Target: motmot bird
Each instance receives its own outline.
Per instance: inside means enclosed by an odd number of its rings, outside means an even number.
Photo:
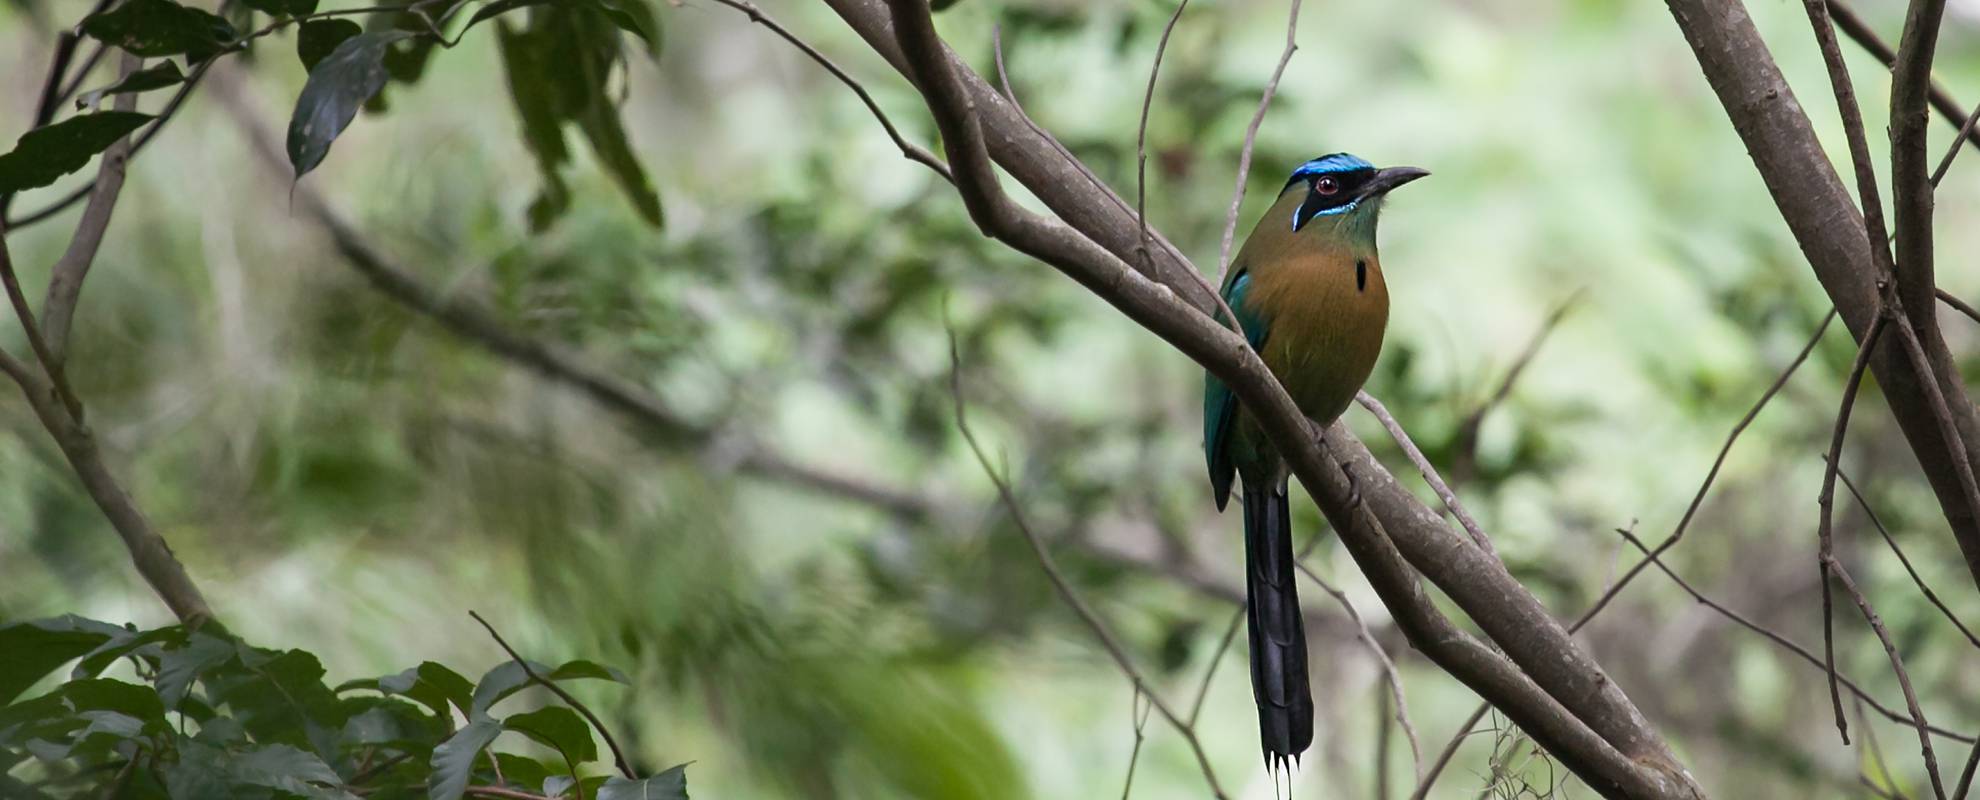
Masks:
[[[1220,292],[1250,344],[1305,416],[1324,428],[1343,413],[1372,371],[1384,337],[1389,303],[1377,249],[1376,222],[1387,192],[1430,173],[1415,167],[1378,168],[1358,156],[1338,152],[1302,163],[1239,249]],[[1258,712],[1262,747],[1268,766],[1282,768],[1309,746],[1314,729],[1304,633],[1294,582],[1294,562],[1287,491],[1288,470],[1268,436],[1215,375],[1205,375],[1204,434],[1209,473],[1218,510],[1227,505],[1234,476],[1241,480],[1246,554],[1248,642],[1253,692]]]

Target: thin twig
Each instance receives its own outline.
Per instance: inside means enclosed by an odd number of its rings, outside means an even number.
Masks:
[[[1461,421],[1454,438],[1453,477],[1460,482],[1468,481],[1475,461],[1479,435],[1484,419],[1508,398],[1516,382],[1528,365],[1535,359],[1543,344],[1585,293],[1586,288],[1578,288],[1554,305],[1541,324],[1511,365],[1493,392]]]
[[[1415,444],[1400,424],[1381,402],[1365,391],[1359,391],[1356,397],[1357,402],[1377,418],[1451,513],[1455,516],[1477,546],[1496,556],[1496,551],[1489,538],[1450,488],[1439,475],[1434,466]]]
[[[1969,756],[1962,771],[1952,796],[1952,800],[1965,800],[1973,781],[1976,771],[1976,767],[1980,767],[1980,742],[1975,742],[1970,751]]]
[[[1420,774],[1422,770],[1422,756],[1416,728],[1410,718],[1399,671],[1394,662],[1374,636],[1345,593],[1323,578],[1302,560],[1295,560],[1295,566],[1334,600],[1357,626],[1356,637],[1366,646],[1377,661],[1394,703],[1396,719],[1408,742],[1412,755],[1413,772]]]
[[[84,419],[82,405],[70,387],[60,360],[53,355],[22,289],[9,249],[0,240],[0,279],[18,320],[23,328],[31,350],[49,378],[52,389],[73,422],[79,426]],[[0,239],[8,230],[0,226]]]
[[[1974,321],[1980,324],[1980,310],[1967,303],[1943,289],[1935,287],[1935,293],[1937,298]]]
[[[1214,652],[1201,680],[1187,720],[1190,725],[1194,726],[1200,715],[1212,680],[1223,657],[1232,645],[1237,631],[1246,611],[1244,601],[1240,601],[1239,605]]]
[[[1843,0],[1827,0],[1829,14],[1837,26],[1859,46],[1869,52],[1887,68],[1896,62],[1896,52]],[[1967,108],[1934,81],[1930,85],[1929,98],[1931,104],[1946,122],[1956,127],[1962,127],[1962,120]],[[1980,148],[1980,131],[1967,130],[1963,140]]]
[[[1946,800],[1947,795],[1940,776],[1936,753],[1931,741],[1930,728],[1900,654],[1881,619],[1868,600],[1859,589],[1846,568],[1830,554],[1825,557],[1828,569],[1842,584],[1882,644],[1885,650],[1906,701],[1906,705],[1919,738],[1923,760],[1937,800]]]
[[[1075,613],[1134,686],[1185,740],[1192,750],[1213,795],[1220,799],[1226,797],[1192,724],[1175,713],[1153,690],[1112,632],[1072,586],[1060,570],[1045,543],[1030,525],[1007,480],[995,467],[967,423],[966,408],[961,384],[960,351],[953,329],[949,333],[951,366],[950,381],[958,430],[986,475],[992,482],[1013,523],[1020,531],[1056,592]]]
[[[1130,800],[1138,758],[1145,740],[1145,725],[1152,706],[1144,708],[1142,702],[1144,694],[1137,684],[1131,706],[1131,717],[1133,725],[1134,741],[1121,796],[1122,800]]]
[[[59,363],[66,363],[69,337],[83,284],[100,248],[125,181],[133,140],[128,134],[113,144],[102,154],[97,175],[86,205],[67,249],[51,269],[43,307],[43,325],[53,358]],[[127,54],[122,57],[120,77],[128,77],[143,67],[142,58]],[[119,94],[112,106],[119,111],[131,111],[136,107],[137,93]]]
[[[1248,126],[1242,145],[1233,194],[1227,213],[1220,241],[1218,268],[1215,283],[1221,285],[1230,264],[1230,253],[1236,229],[1239,210],[1244,196],[1256,138],[1286,68],[1297,47],[1296,41],[1298,17],[1302,0],[1291,0],[1284,48],[1272,75],[1265,86],[1256,111]]]
[[[1834,419],[1831,441],[1818,504],[1820,508],[1818,527],[1819,552],[1818,564],[1825,572],[1822,582],[1823,601],[1824,659],[1837,726],[1843,743],[1848,744],[1849,738],[1834,666],[1833,621],[1831,596],[1827,572],[1833,560],[1833,501],[1841,450],[1845,439],[1848,422],[1869,360],[1889,318],[1889,313],[1879,313],[1873,320],[1860,345],[1846,378],[1838,412]]]
[[[559,800],[549,796],[496,786],[486,786],[476,785],[465,788],[465,794],[509,800]]]
[[[1950,143],[1946,152],[1930,177],[1930,185],[1936,189],[1949,169],[1975,127],[1976,123],[1980,123],[1980,106],[1976,106],[1974,110],[1961,125],[1958,134]]]
[[[1838,466],[1836,470],[1837,476],[1862,509],[1928,601],[1937,608],[1976,648],[1980,648],[1980,638],[1964,625],[1953,612],[1926,583],[1866,499],[1859,491],[1845,471]]]
[[[1793,653],[1806,662],[1818,668],[1823,668],[1823,661],[1803,646],[1733,610],[1704,594],[1682,578],[1636,536],[1626,529],[1616,529],[1617,533],[1646,556],[1646,560],[1652,563],[1680,589],[1692,597],[1695,601],[1731,621],[1756,633]],[[1895,722],[1911,724],[1915,721],[1902,713],[1886,707],[1847,676],[1838,673],[1838,680],[1855,697],[1862,700],[1881,715]],[[1952,741],[1969,744],[1980,742],[1980,737],[1958,733],[1941,727],[1927,725],[1926,729],[1932,734]]]
[[[615,762],[621,773],[629,780],[638,780],[629,761],[610,731],[588,707],[557,684],[538,675],[531,665],[510,646],[489,622],[475,611],[469,610],[470,616],[483,626],[495,641],[521,668],[533,682],[549,690],[566,704],[581,714],[603,738],[614,757]]]
[[[1742,434],[1811,354],[1838,314],[1832,307],[1806,344],[1774,380],[1763,394],[1732,429],[1672,533],[1612,584],[1576,620],[1568,629],[1570,633],[1578,632],[1599,614],[1642,572],[1681,540],[1715,481],[1732,448]],[[1489,705],[1481,703],[1468,720],[1449,741],[1420,782],[1410,800],[1423,800],[1462,742],[1489,710]],[[1778,638],[1780,643],[1794,650],[1799,646]],[[1874,702],[1881,711],[1890,712]]]
[[[907,141],[901,134],[864,86],[823,53],[791,32],[765,13],[753,3],[742,0],[714,0],[745,14],[752,22],[764,26],[809,57],[854,92],[879,123],[904,156],[935,171],[952,184],[954,177],[948,165],[926,149]]]
[[[1456,751],[1471,734],[1479,723],[1493,707],[1488,703],[1480,703],[1469,718],[1458,726],[1457,732],[1448,742],[1437,758],[1419,780],[1416,788],[1410,796],[1409,800],[1424,800],[1437,778],[1453,758]]]
[[[1891,771],[1888,760],[1885,756],[1860,699],[1853,699],[1856,713],[1871,760],[1881,774],[1881,785],[1895,787],[1896,781]],[[1904,798],[1904,795],[1892,788],[1887,795],[1881,787],[1872,783],[1867,775],[1859,774],[1859,779],[1866,787],[1870,787],[1881,796]]]
[[[1730,433],[1670,537],[1659,543],[1654,551],[1660,555],[1676,545],[1687,531],[1738,438],[1807,359],[1837,315],[1832,307],[1809,341],[1735,426]],[[1649,558],[1635,564],[1610,586],[1577,620],[1569,631],[1577,631],[1598,614],[1652,562]]]
[[[1150,237],[1146,214],[1146,145],[1148,124],[1160,68],[1171,36],[1188,4],[1188,0],[1181,0],[1167,22],[1160,37],[1150,70],[1139,119],[1136,148],[1137,158],[1137,191],[1136,216],[1139,226],[1139,247],[1144,271],[1152,271],[1148,249]]]

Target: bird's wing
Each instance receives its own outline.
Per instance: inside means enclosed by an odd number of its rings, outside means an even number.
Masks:
[[[1204,441],[1210,477],[1217,506],[1220,511],[1227,505],[1236,465],[1231,457],[1230,448],[1238,405],[1236,398],[1220,379],[1206,372],[1204,408]],[[1268,324],[1264,317],[1246,306],[1246,296],[1252,282],[1247,271],[1240,266],[1226,284],[1222,296],[1233,312],[1253,349],[1262,351],[1268,331]]]

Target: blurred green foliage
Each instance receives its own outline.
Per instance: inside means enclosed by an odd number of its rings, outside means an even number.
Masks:
[[[506,323],[648,389],[710,435],[675,442],[456,338],[369,288],[284,199],[289,177],[262,170],[225,109],[196,100],[139,159],[79,314],[71,372],[118,471],[236,632],[320,656],[330,682],[489,656],[462,616],[470,605],[514,621],[522,650],[625,665],[638,690],[596,705],[640,759],[694,759],[697,789],[728,797],[1086,797],[1118,794],[1133,742],[1133,692],[1058,602],[953,431],[946,327],[955,327],[974,424],[1005,460],[1024,504],[1080,586],[1175,698],[1192,698],[1230,618],[1240,544],[1203,489],[1196,368],[1059,275],[982,239],[945,182],[901,157],[851,93],[740,13],[700,2],[655,8],[665,48],[635,42],[528,103],[551,10],[525,9],[444,49],[410,39],[382,57],[393,79],[307,181],[350,213],[366,237],[433,287],[490,305]],[[1239,235],[1294,163],[1336,149],[1435,172],[1389,205],[1382,237],[1396,311],[1371,385],[1438,465],[1470,459],[1458,488],[1516,574],[1563,616],[1575,614],[1631,561],[1611,527],[1659,539],[1679,517],[1728,431],[1812,334],[1828,307],[1663,7],[1590,0],[1306,4],[1295,57],[1259,137]],[[1836,742],[1820,672],[1704,610],[1651,573],[1583,634],[1589,647],[1710,787],[1756,797],[1855,797],[1870,756]],[[1835,331],[1741,440],[1672,565],[1704,592],[1807,645],[1820,637],[1813,535],[1821,451],[1853,348]],[[952,46],[989,76],[993,25],[1025,109],[1126,197],[1135,195],[1135,130],[1150,59],[1172,6],[1136,1],[972,0],[937,19]],[[1284,4],[1193,2],[1171,41],[1149,121],[1148,217],[1200,264],[1213,265],[1243,133],[1284,38]],[[0,397],[0,619],[79,614],[152,626],[168,622],[22,402]],[[1839,516],[1842,555],[1873,591],[1937,724],[1980,729],[1980,680],[1967,649],[1852,507]],[[1294,789],[1311,796],[1372,797],[1379,674],[1325,595],[1309,591],[1322,731]],[[1964,620],[1980,610],[1916,465],[1868,387],[1845,464],[1912,560]],[[1401,665],[1426,758],[1441,747],[1476,699],[1408,650],[1348,561],[1325,539],[1312,563],[1340,582]],[[917,95],[824,7],[779,3],[768,10],[860,78],[911,140],[935,144]],[[53,27],[73,25],[85,3],[35,0],[2,17],[0,138],[24,132]],[[1227,787],[1264,796],[1241,654],[1223,654],[1203,710],[1204,742]],[[1826,142],[1841,133],[1800,8],[1750,6]],[[1509,735],[1472,737],[1432,796],[1475,797],[1507,769],[1549,786]],[[1177,736],[1151,723],[1134,796],[1201,797],[1198,769]],[[744,466],[747,443],[917,500],[910,510]],[[1839,616],[1838,664],[1892,706],[1898,691],[1868,631]],[[281,121],[307,75],[286,53],[253,59],[249,81],[271,125]],[[1967,16],[1949,22],[1937,71],[1959,94],[1980,96],[1980,51]],[[1573,303],[1465,452],[1460,434],[1555,307]],[[32,287],[63,248],[72,213],[8,237]],[[1942,220],[1980,211],[1980,186],[1962,160],[1937,196]],[[1892,744],[1894,786],[1915,797],[1925,783],[1906,745]],[[1409,467],[1365,414],[1348,420],[1401,476]],[[1867,108],[1886,102],[1875,63],[1853,52]],[[1407,746],[1389,738],[1389,786],[1410,784]],[[1971,252],[1975,230],[1946,224],[1940,252]],[[1980,352],[1974,329],[1946,315],[1953,351]],[[1946,268],[1945,289],[1980,297],[1980,276]],[[1861,4],[1893,36],[1897,8]],[[19,199],[33,210],[82,178]],[[1909,741],[1902,726],[1876,722],[1886,742]],[[416,30],[407,14],[368,27]],[[608,106],[622,129],[585,121]],[[1325,530],[1309,506],[1298,530]]]

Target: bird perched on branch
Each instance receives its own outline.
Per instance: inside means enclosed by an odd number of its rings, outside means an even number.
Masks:
[[[1388,297],[1379,262],[1375,227],[1386,193],[1429,172],[1415,167],[1377,168],[1362,158],[1338,152],[1301,164],[1238,251],[1221,292],[1249,342],[1305,415],[1324,428],[1343,413],[1371,372],[1379,352],[1388,315]],[[1288,470],[1270,440],[1221,380],[1205,376],[1205,445],[1212,487],[1220,512],[1227,505],[1234,476],[1241,480],[1246,552],[1248,634],[1252,684],[1267,768],[1282,769],[1310,745],[1314,728],[1304,633],[1296,592],[1287,490]]]

